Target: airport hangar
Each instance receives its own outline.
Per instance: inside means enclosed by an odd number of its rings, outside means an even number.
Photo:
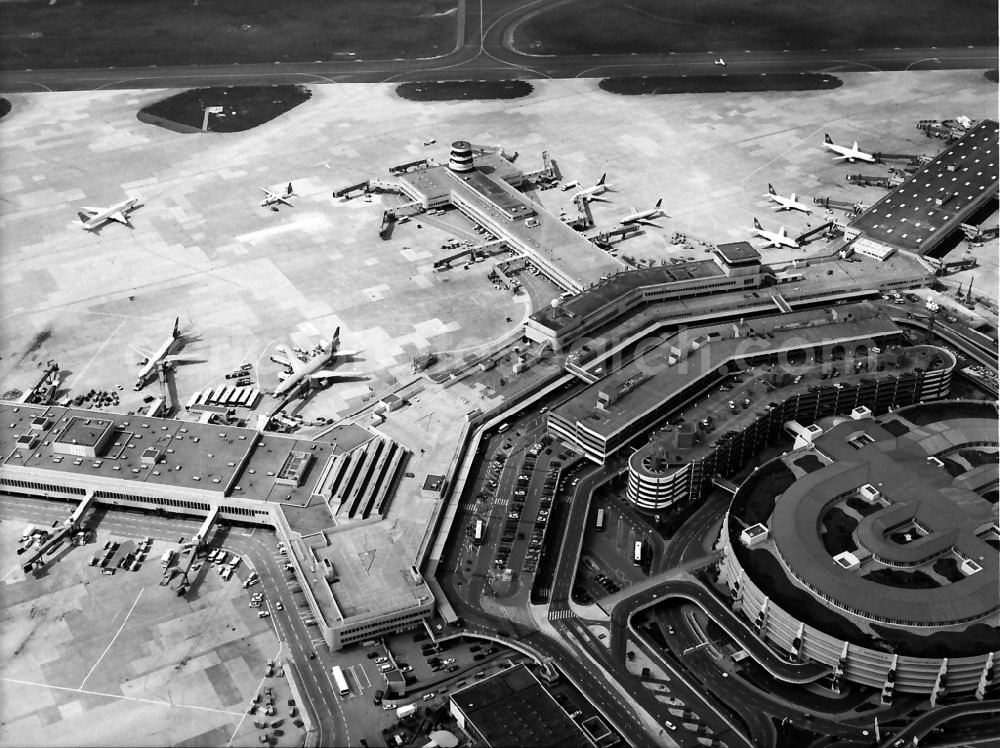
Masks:
[[[274,527],[290,549],[289,563],[293,563],[317,627],[331,650],[385,633],[412,628],[433,615],[434,597],[413,564],[394,564],[392,554],[377,554],[380,561],[368,564],[339,544],[336,530],[303,536],[291,529],[283,507],[326,502],[332,514],[345,464],[363,462],[358,471],[388,468],[368,447],[377,440],[350,435],[338,440],[337,431],[322,439],[300,440],[245,428],[101,412],[56,406],[38,406],[0,401],[3,427],[0,491],[81,502],[74,516],[79,520],[89,503],[206,516],[202,539],[215,519]],[[356,485],[350,496],[379,499]]]
[[[740,519],[757,484],[752,477],[735,494],[722,530],[723,552],[720,581],[728,587],[737,608],[762,640],[793,662],[815,662],[832,666],[835,690],[843,679],[881,689],[883,703],[890,703],[896,691],[930,696],[932,706],[945,693],[973,693],[981,699],[1000,673],[1000,652],[985,651],[965,656],[947,656],[958,646],[968,651],[969,626],[997,626],[1000,621],[998,527],[994,505],[980,494],[996,486],[997,463],[979,465],[956,477],[941,462],[966,449],[997,448],[997,413],[995,403],[966,403],[983,415],[946,413],[954,401],[915,405],[873,420],[870,412],[828,419],[825,429],[815,424],[801,441],[802,447],[777,460],[796,465],[806,453],[823,465],[806,473],[775,497],[769,517]],[[854,549],[835,553],[824,545],[824,524],[834,509],[847,514],[855,524],[850,537]],[[915,572],[941,580],[927,588],[914,587],[898,578]],[[908,414],[938,409],[942,414],[925,427],[907,420]],[[952,577],[945,578],[937,569],[940,562],[951,561]],[[763,565],[761,554],[769,554],[772,561]],[[934,652],[923,648],[933,641]],[[785,574],[776,582],[774,572]],[[802,595],[816,602],[805,604]]]
[[[456,141],[452,146],[448,165],[421,165],[413,170],[397,174],[399,190],[426,211],[452,204],[472,221],[506,243],[512,250],[529,259],[560,287],[576,292],[623,268],[623,264],[596,246],[560,219],[529,199],[515,188],[524,183],[526,177],[500,154],[474,155],[472,146],[467,141]]]

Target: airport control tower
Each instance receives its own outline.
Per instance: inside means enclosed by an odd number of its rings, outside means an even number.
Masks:
[[[453,171],[459,173],[465,173],[473,171],[475,169],[471,144],[467,141],[461,140],[457,140],[452,143],[449,164],[449,168]]]

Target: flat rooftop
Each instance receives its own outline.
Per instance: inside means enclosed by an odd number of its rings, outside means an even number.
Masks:
[[[641,360],[634,361],[587,387],[572,399],[550,411],[550,418],[560,418],[607,438],[613,435],[629,423],[678,394],[698,378],[724,365],[727,361],[802,348],[804,344],[832,345],[842,340],[899,334],[899,327],[868,304],[838,305],[834,310],[810,310],[754,319],[748,323],[758,334],[757,338],[735,337],[733,323],[693,327],[671,336],[644,354]],[[626,391],[604,409],[597,408],[599,394]],[[675,347],[682,348],[682,354],[675,363],[669,363]],[[697,349],[687,354],[694,340],[703,341]]]
[[[986,617],[1000,608],[997,591],[1000,580],[1000,559],[992,547],[975,535],[996,522],[995,507],[989,501],[962,487],[962,481],[926,458],[961,445],[996,441],[997,420],[967,418],[942,421],[923,428],[914,426],[911,431],[897,438],[870,419],[840,423],[814,441],[817,451],[836,461],[800,478],[778,499],[770,519],[771,538],[790,568],[808,585],[862,615],[921,625],[969,622]],[[861,520],[856,531],[859,545],[872,553],[903,564],[937,556],[952,547],[981,565],[982,570],[961,580],[930,589],[917,589],[878,583],[832,563],[821,539],[821,516],[833,498],[866,484],[877,486],[891,503]],[[912,517],[930,533],[904,546],[895,543],[885,536]],[[863,431],[871,441],[863,446],[854,437]],[[871,571],[871,567],[863,565],[861,571]]]
[[[717,245],[716,249],[719,254],[724,260],[732,265],[742,265],[760,261],[761,255],[759,251],[751,244],[745,241],[740,242],[726,243]]]
[[[963,137],[852,221],[849,226],[860,230],[870,238],[896,247],[921,253],[930,251],[975,210],[998,191],[997,176],[998,122],[986,119],[971,129]]]
[[[577,317],[587,317],[602,308],[617,301],[633,291],[641,288],[725,275],[722,269],[713,259],[694,262],[619,272],[603,280],[599,279],[595,285],[561,302],[556,310],[547,304],[531,315],[532,319],[541,322],[548,328],[558,330]]]
[[[486,174],[478,169],[462,174],[457,173],[445,168],[443,172],[455,180],[475,190],[481,197],[486,199],[503,212],[511,216],[531,216],[535,211],[528,201],[519,198],[519,193],[506,191],[503,187],[506,183],[502,180]]]
[[[831,365],[806,362],[799,365],[782,365],[779,370],[799,379],[798,383],[764,385],[775,367],[767,365],[755,367],[754,373],[744,372],[733,374],[729,381],[737,377],[743,381],[729,385],[733,388],[727,391],[715,390],[705,398],[687,408],[677,411],[675,415],[683,417],[684,424],[664,426],[654,433],[650,441],[635,452],[630,464],[640,473],[649,476],[660,474],[644,467],[644,458],[659,449],[667,456],[666,467],[671,471],[686,463],[703,457],[715,448],[718,437],[728,431],[740,432],[761,416],[761,408],[772,402],[781,402],[816,388],[833,388],[839,385],[852,385],[864,381],[911,372],[918,368],[926,370],[931,368],[934,355],[948,355],[941,349],[928,346],[912,346],[899,349],[905,356],[899,367],[886,367],[885,372],[852,371],[841,362],[832,362],[838,369],[838,378],[823,378],[823,370]],[[675,447],[675,432],[681,426],[698,424],[705,419],[711,419],[712,432],[702,432],[699,441],[689,448]],[[735,412],[727,405],[731,400],[737,406]],[[744,400],[750,400],[750,405],[744,407]]]
[[[113,422],[109,419],[97,417],[82,417],[76,416],[71,418],[69,422],[55,439],[58,443],[88,447],[94,448],[105,433],[113,426]]]
[[[379,615],[398,610],[405,610],[430,602],[432,594],[425,583],[416,583],[409,577],[408,570],[414,555],[397,552],[396,546],[398,530],[389,523],[382,521],[361,526],[347,526],[343,532],[331,527],[316,535],[303,538],[302,544],[292,544],[327,622],[336,623],[338,609],[344,618]]]
[[[576,724],[527,668],[521,665],[501,671],[493,676],[470,685],[454,693],[452,699],[489,744],[493,746],[545,746],[549,748],[578,748],[592,743],[581,728]]]
[[[259,434],[253,429],[52,406],[27,405],[0,401],[3,429],[3,467],[23,467],[88,478],[94,477],[168,488],[217,492],[220,498],[249,452],[254,451],[230,495],[249,500],[307,503],[314,479],[329,455],[357,445],[357,436],[352,430],[341,439],[337,429],[317,441],[302,440],[271,434]],[[110,423],[113,435],[105,454],[92,458],[60,454],[53,449],[54,438],[64,439],[68,428],[75,435],[88,420]],[[314,457],[302,485],[298,487],[274,483],[290,451],[306,452]],[[41,415],[50,417],[50,425],[33,449],[13,448],[13,442],[19,436],[30,431],[31,421]],[[153,447],[161,453],[160,462],[150,467],[141,465],[142,452]]]
[[[547,210],[539,203],[535,203],[502,179],[482,171],[475,172],[478,176],[469,180],[452,173],[445,166],[435,166],[398,176],[419,192],[431,195],[455,194],[484,214],[490,216],[507,239],[518,245],[528,246],[554,264],[567,276],[584,285],[598,282],[603,275],[609,275],[621,270],[624,266],[621,262],[596,246]],[[524,220],[512,221],[497,211],[493,204],[522,205],[531,212],[538,225],[529,227]]]
[[[837,260],[790,268],[778,274],[794,281],[747,291],[735,291],[699,297],[650,301],[649,307],[659,309],[676,307],[680,310],[715,305],[732,300],[734,304],[754,294],[766,301],[773,293],[779,293],[790,302],[821,298],[833,298],[849,292],[877,289],[881,283],[889,283],[906,278],[930,278],[934,272],[922,265],[920,260],[908,254],[896,253],[883,262],[855,255],[858,261],[851,262]],[[577,320],[621,298],[637,288],[723,274],[716,262],[708,260],[662,267],[638,269],[621,272],[562,302],[558,312],[544,306],[530,317],[556,333],[565,327],[577,324]]]

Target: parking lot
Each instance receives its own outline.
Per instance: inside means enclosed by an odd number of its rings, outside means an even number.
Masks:
[[[86,545],[63,544],[40,577],[23,575],[16,554],[26,523],[0,520],[0,562],[4,564],[0,683],[0,745],[49,745],[70,738],[75,745],[259,745],[259,733],[245,713],[268,664],[279,651],[273,628],[244,605],[239,584],[203,567],[198,583],[184,596],[159,583],[163,577],[162,554],[177,543],[146,542],[101,529],[100,523]],[[272,745],[301,744],[302,731],[286,723]],[[283,679],[274,689],[286,700],[291,696]]]

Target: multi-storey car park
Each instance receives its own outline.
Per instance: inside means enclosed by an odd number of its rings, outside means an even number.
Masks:
[[[290,546],[289,564],[293,564],[317,626],[331,649],[387,632],[413,627],[433,614],[433,596],[410,560],[366,547],[368,535],[358,536],[331,525],[303,537],[291,527],[285,510],[326,503],[331,514],[381,515],[399,466],[398,447],[355,426],[335,430],[324,438],[302,440],[236,427],[146,417],[0,402],[6,445],[10,445],[0,465],[0,487],[4,492],[207,517],[201,536],[202,541],[215,519],[275,527]],[[74,522],[81,520],[85,507],[74,513]]]
[[[674,414],[714,395],[719,401],[706,406],[707,411],[723,409],[738,413],[747,408],[752,398],[754,414],[773,398],[762,384],[759,392],[745,393],[738,404],[730,397],[714,394],[732,373],[749,368],[788,365],[832,366],[850,350],[852,359],[844,381],[831,384],[822,406],[849,410],[877,393],[881,348],[904,340],[899,327],[869,304],[839,305],[824,312],[797,312],[765,318],[691,328],[670,335],[621,368],[589,386],[548,413],[548,430],[594,462],[603,463],[633,440]],[[945,392],[954,358],[942,351],[938,368],[916,372],[913,381],[902,380],[892,371],[894,393],[890,404],[939,395],[943,380]],[[707,434],[718,431],[711,441],[728,442],[732,435],[700,420],[695,424],[702,432],[685,427],[676,432],[680,443],[693,445],[708,440]],[[685,476],[682,485],[663,494],[664,506],[700,490],[702,482]],[[634,499],[655,508],[659,499],[643,499],[645,491],[635,493]],[[863,388],[852,386],[863,377],[875,381]],[[742,464],[742,449],[732,456],[733,465]],[[853,362],[856,352],[863,352],[864,361]],[[776,402],[767,408],[779,408]]]
[[[869,413],[822,419],[802,434],[801,447],[761,467],[735,494],[722,531],[723,557],[720,580],[732,594],[735,606],[763,640],[792,661],[821,663],[831,666],[833,687],[846,680],[881,689],[883,701],[890,702],[895,691],[930,695],[932,705],[946,693],[982,695],[1000,671],[996,632],[1000,617],[998,590],[1000,535],[995,509],[997,478],[997,410],[993,403],[959,401],[915,405],[874,419]]]
[[[667,398],[660,411],[672,421],[652,435],[649,442],[629,456],[627,497],[640,509],[658,512],[677,503],[700,497],[710,486],[714,476],[727,477],[740,471],[746,462],[789,429],[788,422],[802,419],[810,423],[822,417],[861,408],[880,413],[901,405],[940,398],[947,394],[956,360],[949,351],[933,346],[910,346],[884,341],[900,337],[876,335],[884,347],[872,346],[869,340],[843,338],[826,343],[823,326],[808,331],[819,335],[799,348],[780,347],[751,352],[747,357],[729,357],[721,366],[736,373],[721,377],[710,368],[701,376],[714,390],[705,399],[685,408],[680,398]]]

